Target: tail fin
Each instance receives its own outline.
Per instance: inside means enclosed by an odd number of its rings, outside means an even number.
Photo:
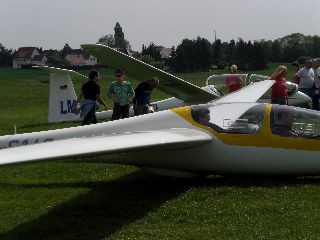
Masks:
[[[72,83],[71,78],[79,78],[83,80],[87,79],[87,77],[74,71],[70,70],[51,67],[44,66],[42,67],[34,67],[43,70],[50,72],[50,84],[49,101],[48,122],[51,123],[70,121],[80,121],[79,115],[75,115],[72,111],[72,107],[76,100],[76,96],[74,88]]]

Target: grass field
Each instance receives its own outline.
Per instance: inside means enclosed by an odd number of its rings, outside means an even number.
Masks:
[[[320,193],[320,178],[274,178],[252,177],[212,177],[205,179],[178,179],[153,175],[132,167],[115,165],[78,163],[69,160],[63,161],[0,167],[0,239],[320,239],[320,234],[317,225],[320,219],[320,202],[318,197]],[[13,123],[16,123],[18,133],[52,129],[78,125],[78,123],[58,124],[47,124],[48,89],[48,73],[36,70],[24,70],[0,69],[0,135],[13,134]],[[211,73],[181,74],[179,76],[198,85],[202,86],[209,75],[223,72],[209,72]],[[106,89],[113,76],[111,71],[101,70],[101,90]],[[167,96],[157,90],[153,95],[154,101]],[[259,73],[270,75],[277,65],[272,65],[270,69]],[[78,91],[82,82],[75,82],[75,86]],[[290,74],[288,79],[292,78],[293,70],[289,69]],[[110,104],[112,103],[103,94],[104,99]]]

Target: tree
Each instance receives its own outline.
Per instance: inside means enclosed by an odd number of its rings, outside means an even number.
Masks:
[[[209,41],[203,38],[197,37],[197,40],[184,39],[181,44],[178,45],[176,51],[174,52],[175,56],[173,61],[172,59],[174,70],[180,72],[208,71],[212,63],[212,54],[211,45]]]
[[[129,43],[126,39],[125,41],[123,30],[122,32],[122,28],[118,22],[117,22],[114,28],[114,37],[115,47],[120,48],[130,48]]]
[[[249,40],[246,44],[245,42],[245,46],[246,52],[245,50],[244,60],[245,64],[244,65],[244,69],[248,70],[252,70],[254,69],[253,64],[255,60],[256,62],[255,56],[256,58],[252,42]]]
[[[148,55],[152,57],[155,61],[159,61],[161,60],[161,56],[160,52],[163,48],[164,47],[160,46],[155,45],[152,41],[147,48],[143,45],[142,48],[142,55]]]
[[[181,44],[178,45],[176,51],[175,67],[175,71],[182,72],[188,72],[193,70],[191,59],[192,57],[191,50],[193,46],[193,44],[192,40],[188,39],[183,39]]]
[[[312,46],[313,50],[312,48],[314,55],[314,57],[320,57],[320,37],[318,36],[314,36],[313,39],[313,48]]]
[[[138,59],[141,61],[150,65],[156,64],[155,63],[155,62],[152,56],[148,55],[143,55]]]
[[[170,69],[173,70],[177,67],[175,67],[176,63],[176,50],[174,46],[172,46],[171,49],[171,55],[169,60],[168,63]]]
[[[305,56],[309,55],[308,53],[308,49],[305,43],[305,37],[303,34],[299,33],[294,33],[279,39],[282,49],[283,53],[282,58],[281,60],[285,62],[291,62],[295,60],[300,56]]]
[[[110,47],[114,48],[115,46],[115,40],[113,35],[112,34],[108,34],[104,36],[99,39],[97,43],[99,44],[103,44]]]
[[[233,40],[232,39],[229,43],[225,42],[222,43],[222,61],[227,65],[232,65],[233,63],[233,56],[235,49],[235,41]]]
[[[214,64],[220,68],[218,69],[223,68],[223,64],[222,57],[223,59],[222,54],[223,56],[222,49],[222,44],[220,39],[217,39],[213,44],[212,48],[213,52],[212,54],[213,56],[213,64]]]
[[[129,41],[128,41],[124,38],[124,34],[122,30],[122,28],[118,22],[117,22],[114,28],[114,34],[107,34],[103,36],[100,38],[99,39],[97,43],[99,44],[103,44],[113,48],[131,48]]]
[[[197,67],[196,71],[208,71],[210,68],[212,64],[212,47],[210,42],[206,39],[198,37],[196,41],[195,42],[197,51],[196,56],[198,56],[198,58],[196,58],[197,62],[195,63]]]
[[[253,51],[254,56],[252,64],[252,69],[255,70],[261,70],[266,68],[267,66],[266,61],[266,57],[264,48],[263,43],[255,41],[253,45]]]
[[[275,40],[275,42],[274,40],[271,46],[271,54],[272,52],[271,56],[272,56],[270,60],[270,61],[274,62],[278,62],[281,61],[282,57],[282,51],[281,44],[279,40]]]
[[[12,66],[12,59],[13,51],[10,49],[5,48],[0,42],[0,66],[2,66],[7,67]]]
[[[246,43],[240,38],[239,38],[236,44],[235,49],[233,62],[238,66],[238,69],[243,70],[245,69],[246,63],[246,50],[247,52]]]
[[[63,48],[61,52],[61,57],[64,58],[66,57],[68,52],[73,49],[68,45],[70,44],[66,43]]]
[[[270,40],[265,40],[263,39],[259,41],[260,45],[263,49],[263,51],[265,54],[265,60],[267,61],[271,61],[272,57],[272,41]]]

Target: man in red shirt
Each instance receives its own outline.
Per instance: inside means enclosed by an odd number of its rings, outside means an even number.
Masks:
[[[270,79],[276,81],[272,87],[271,96],[271,103],[274,104],[286,105],[287,103],[287,94],[286,83],[287,67],[283,65],[280,65]]]
[[[225,80],[225,83],[227,87],[228,91],[228,93],[230,93],[240,89],[241,87],[242,80],[240,76],[236,75],[232,76],[233,75],[229,75]],[[231,70],[231,74],[236,74],[237,72],[237,67],[236,65],[232,65],[230,69]]]

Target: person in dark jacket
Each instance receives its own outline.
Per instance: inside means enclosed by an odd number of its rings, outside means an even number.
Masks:
[[[135,96],[133,100],[133,104],[134,114],[135,116],[149,113],[150,107],[150,96],[152,91],[159,83],[159,82],[158,78],[153,78],[147,81],[141,83],[136,87],[135,92]]]

